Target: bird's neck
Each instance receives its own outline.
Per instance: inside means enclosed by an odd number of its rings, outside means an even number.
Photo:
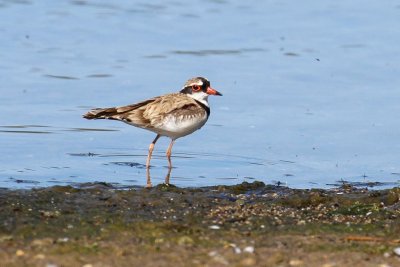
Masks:
[[[192,94],[188,94],[189,97],[191,97],[196,100],[208,107],[209,107],[208,100],[208,94],[207,94],[203,92],[199,92],[199,93]]]

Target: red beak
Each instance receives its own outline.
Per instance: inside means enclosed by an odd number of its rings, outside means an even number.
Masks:
[[[222,96],[222,94],[216,90],[210,87],[208,87],[206,93],[210,95],[215,95]]]

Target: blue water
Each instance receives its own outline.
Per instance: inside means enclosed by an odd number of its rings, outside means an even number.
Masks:
[[[396,1],[301,1],[261,1],[250,3],[239,1],[147,1],[58,1],[0,0],[0,149],[0,187],[23,188],[101,181],[124,185],[145,185],[145,163],[148,146],[155,134],[114,121],[87,121],[80,117],[90,108],[130,104],[155,96],[179,90],[187,79],[193,76],[206,76],[211,82],[213,87],[223,93],[224,97],[210,97],[211,118],[201,130],[177,141],[174,147],[171,183],[180,186],[201,186],[221,184],[234,184],[255,179],[270,183],[280,182],[295,188],[330,187],[338,181],[381,182],[385,188],[400,184],[400,47],[400,4]],[[167,172],[164,154],[170,140],[163,138],[157,144],[151,173],[154,184],[162,183]]]

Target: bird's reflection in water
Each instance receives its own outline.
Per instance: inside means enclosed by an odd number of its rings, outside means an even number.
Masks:
[[[152,186],[150,170],[150,166],[149,165],[146,169],[146,173],[147,181],[146,186],[147,188],[151,188]],[[166,173],[165,180],[165,185],[169,185],[170,183],[170,177],[172,169],[171,164],[168,168],[167,175]]]

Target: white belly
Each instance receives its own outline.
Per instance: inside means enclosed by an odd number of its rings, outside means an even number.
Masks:
[[[153,131],[161,135],[171,137],[169,138],[176,139],[188,135],[201,128],[206,122],[208,118],[206,114],[203,116],[179,117],[169,116],[165,118],[161,124],[156,127]]]

